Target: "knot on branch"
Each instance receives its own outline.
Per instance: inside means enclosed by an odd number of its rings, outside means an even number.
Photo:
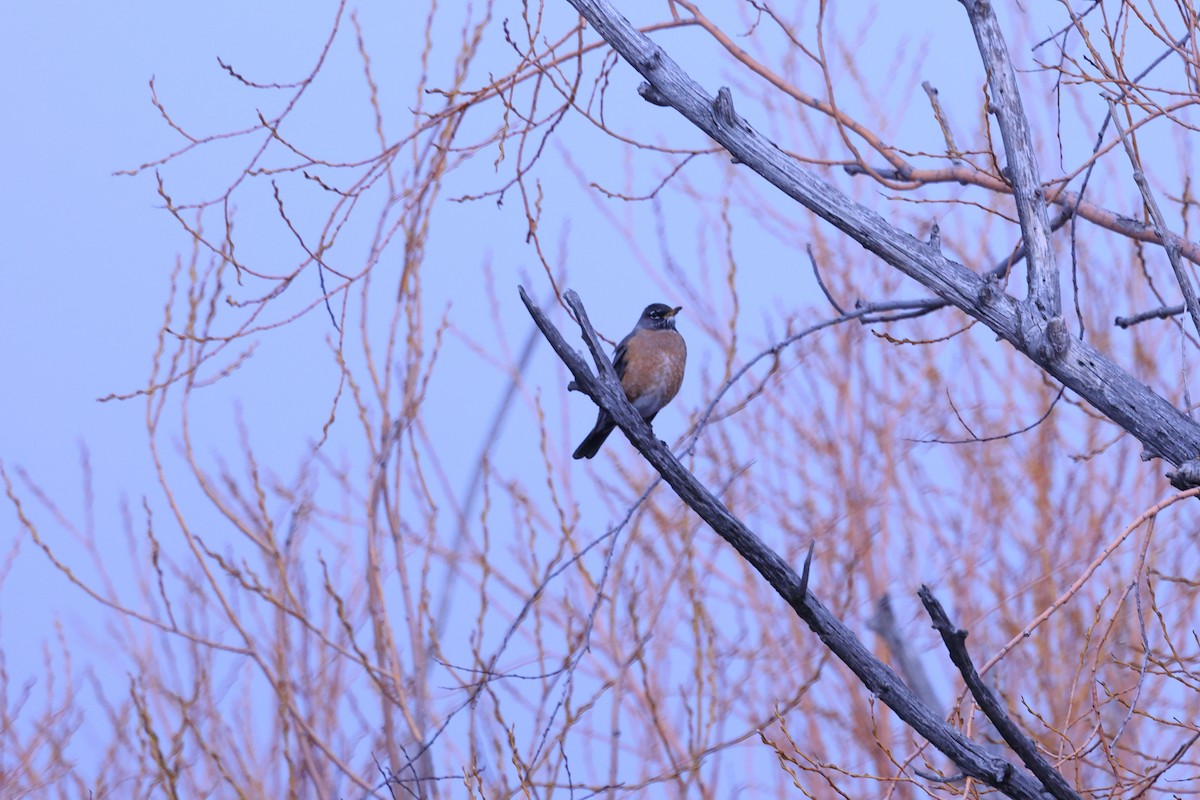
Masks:
[[[999,277],[993,273],[989,273],[986,277],[978,293],[977,298],[978,304],[982,309],[992,305],[996,300],[1000,293]]]
[[[1045,339],[1042,350],[1042,354],[1045,358],[1056,361],[1062,359],[1067,353],[1070,343],[1070,336],[1064,320],[1060,315],[1050,319],[1045,326]]]
[[[1166,475],[1175,488],[1183,490],[1200,486],[1200,460],[1192,459],[1181,464],[1175,471],[1167,472]]]
[[[730,89],[723,86],[719,90],[713,104],[713,118],[719,125],[727,127],[740,127],[745,125],[735,112]]]
[[[941,252],[941,245],[940,228],[937,222],[934,220],[930,231],[928,245],[939,253]]]
[[[657,88],[647,81],[640,84],[637,90],[640,96],[645,100],[654,105],[662,107],[669,107],[671,104],[667,97]]]
[[[640,62],[640,70],[642,73],[655,71],[661,66],[663,59],[663,51],[655,45]]]

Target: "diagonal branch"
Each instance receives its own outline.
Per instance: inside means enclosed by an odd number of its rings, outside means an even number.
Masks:
[[[1144,444],[1147,454],[1178,466],[1200,454],[1200,427],[1154,391],[1081,339],[1070,334],[1060,316],[1043,323],[1029,316],[1014,298],[966,267],[945,257],[933,243],[924,243],[890,225],[883,217],[855,202],[796,162],[737,115],[728,89],[722,89],[715,100],[656,44],[613,8],[610,0],[567,0],[607,42],[649,82],[654,99],[671,106],[725,148],[738,163],[745,164],[777,188],[860,243],[863,247],[981,322]]]
[[[953,728],[921,701],[888,666],[876,658],[851,631],[824,606],[808,588],[808,561],[803,577],[730,512],[718,498],[678,461],[665,444],[660,442],[626,398],[615,375],[595,376],[579,354],[521,288],[520,297],[537,325],[572,374],[576,388],[589,396],[610,414],[618,426],[679,497],[758,572],[834,654],[855,673],[864,686],[921,735],[953,761],[966,774],[1020,800],[1042,800],[1045,788],[1032,776],[1007,760],[994,755]],[[563,295],[568,308],[576,315],[589,349],[605,363],[599,338],[592,329],[579,297],[572,290]]]
[[[927,586],[922,586],[917,593],[931,618],[934,628],[941,636],[952,661],[962,676],[973,697],[1004,740],[1057,800],[1080,800],[1080,796],[1071,788],[1062,775],[1045,760],[1038,751],[1036,744],[1021,731],[1008,715],[989,687],[985,684],[971,660],[965,644],[967,632],[951,623],[943,607]]]
[[[1058,273],[1054,262],[1050,226],[1029,124],[1025,114],[1013,66],[992,3],[988,0],[960,0],[967,12],[988,77],[990,96],[989,111],[995,114],[1000,128],[1007,164],[1002,172],[1013,186],[1013,194],[1028,255],[1028,303],[1039,311],[1043,320],[1061,315],[1061,297]]]
[[[920,298],[922,299],[869,302],[860,299],[855,306],[859,310],[868,305],[874,312],[911,311],[913,316],[929,313],[946,307],[950,303],[938,298]],[[1023,239],[1011,254],[1005,257],[989,270],[983,273],[985,280],[999,280],[1005,278],[1015,265],[1026,258],[1026,247]],[[1074,216],[1074,209],[1064,209],[1051,222],[1051,231],[1056,231]],[[877,316],[865,316],[861,318],[863,324],[868,324],[896,319],[896,316],[881,317]],[[908,317],[908,313],[899,316]]]

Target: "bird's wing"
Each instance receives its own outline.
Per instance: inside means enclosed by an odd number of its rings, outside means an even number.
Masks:
[[[634,334],[632,333],[628,335],[619,343],[614,351],[613,360],[614,368],[619,379],[623,379],[627,366],[627,344]]]

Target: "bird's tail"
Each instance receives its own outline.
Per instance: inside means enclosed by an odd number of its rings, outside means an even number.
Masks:
[[[601,419],[575,450],[573,454],[573,459],[593,458],[615,427],[614,423],[606,419]]]

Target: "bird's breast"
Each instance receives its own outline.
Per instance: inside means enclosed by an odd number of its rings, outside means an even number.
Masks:
[[[676,330],[648,330],[639,332],[636,343],[630,343],[626,354],[627,364],[626,371],[622,384],[627,397],[644,417],[653,416],[677,394],[682,382],[686,361],[686,346],[682,336]]]

